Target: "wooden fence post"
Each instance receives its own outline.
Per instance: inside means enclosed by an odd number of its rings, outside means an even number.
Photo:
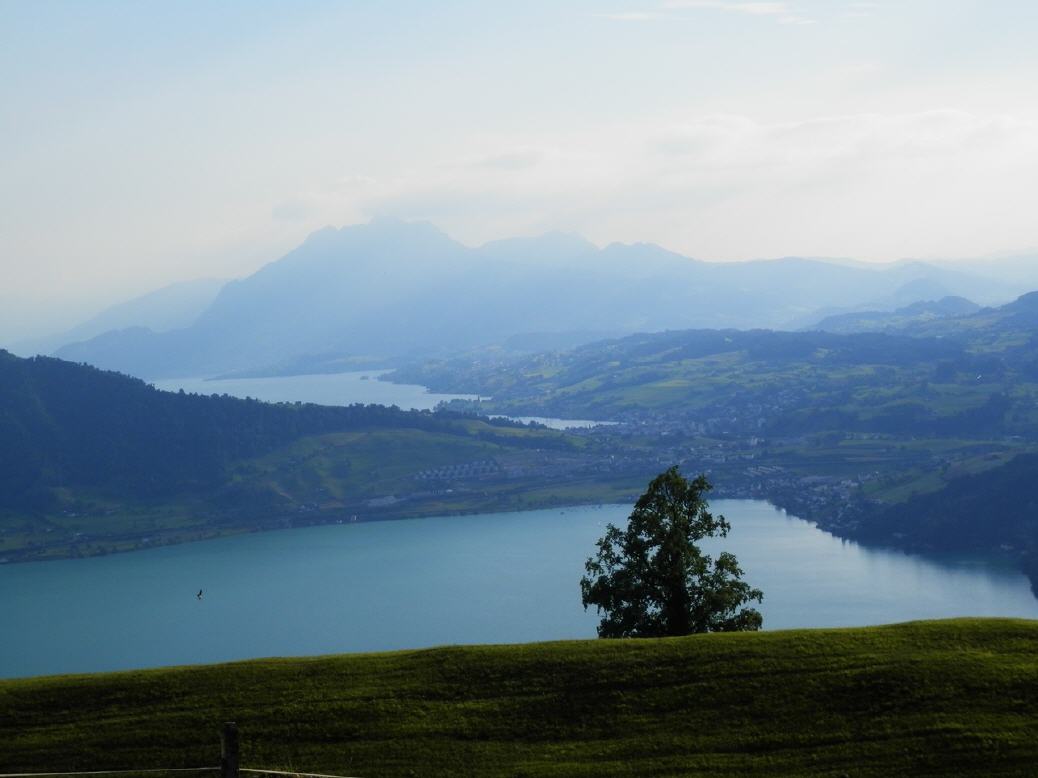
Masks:
[[[223,725],[221,732],[221,778],[239,778],[239,735],[236,723],[228,722]]]

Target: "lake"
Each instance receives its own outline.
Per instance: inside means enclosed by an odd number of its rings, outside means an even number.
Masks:
[[[177,391],[182,389],[186,392],[206,395],[223,394],[241,398],[249,397],[268,402],[307,402],[325,405],[378,404],[389,406],[395,405],[403,410],[432,410],[440,403],[455,399],[476,400],[479,395],[433,393],[422,385],[389,383],[377,379],[390,370],[368,370],[341,373],[213,380],[204,378],[165,379],[152,382],[156,388],[168,391]],[[524,423],[533,421],[555,429],[588,428],[609,422],[541,417],[513,417]]]
[[[606,522],[623,523],[630,507],[612,505],[510,513],[326,526],[252,534],[99,558],[0,566],[0,676],[9,677],[220,661],[252,657],[368,651],[460,643],[520,642],[594,636],[597,617],[581,608],[578,581]],[[734,526],[729,538],[707,545],[736,552],[748,582],[763,589],[765,628],[849,626],[968,615],[1038,618],[1038,605],[1024,576],[1011,567],[979,559],[927,559],[842,541],[761,501],[714,501]]]
[[[389,370],[369,370],[342,373],[210,380],[202,378],[165,379],[153,382],[156,388],[169,391],[183,390],[187,392],[207,395],[222,394],[243,398],[247,397],[270,402],[307,402],[325,405],[378,404],[389,406],[395,405],[405,410],[432,410],[438,403],[456,399],[475,400],[477,395],[440,394],[430,392],[425,386],[409,384],[397,384],[377,379]]]

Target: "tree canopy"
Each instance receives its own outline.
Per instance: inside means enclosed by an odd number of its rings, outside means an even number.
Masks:
[[[733,553],[722,552],[715,561],[695,544],[705,537],[726,536],[731,526],[723,516],[710,514],[704,494],[712,488],[703,474],[689,481],[674,466],[654,478],[636,504],[624,530],[609,523],[606,533],[597,543],[598,553],[587,560],[581,584],[582,600],[585,610],[593,604],[603,616],[597,631],[600,637],[646,637],[673,636],[704,632],[759,630],[763,622],[758,610],[741,607],[751,601],[761,602],[764,594],[741,580],[742,572]]]

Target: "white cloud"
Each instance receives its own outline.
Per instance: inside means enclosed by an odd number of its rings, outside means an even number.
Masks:
[[[615,12],[611,13],[603,13],[595,14],[594,17],[618,21],[632,21],[636,22],[647,21],[656,21],[670,19],[672,15],[658,12]]]
[[[643,22],[664,20],[671,21],[678,21],[689,18],[680,12],[703,10],[725,12],[758,17],[772,17],[780,24],[799,25],[814,24],[815,20],[798,11],[792,4],[783,0],[771,2],[761,2],[737,0],[665,0],[656,10],[598,13],[596,17],[619,21]]]
[[[275,220],[294,221],[304,220],[315,213],[315,208],[313,204],[306,199],[301,197],[293,197],[276,204],[271,210],[271,215]]]
[[[1000,115],[983,116],[959,111],[929,111],[907,114],[865,114],[823,117],[797,122],[762,123],[738,114],[691,117],[687,121],[599,127],[585,134],[555,136],[519,146],[537,164],[517,166],[473,165],[473,159],[510,158],[517,146],[503,138],[497,151],[492,141],[478,156],[418,172],[381,186],[364,198],[341,203],[347,212],[429,219],[471,243],[508,235],[559,229],[582,232],[597,242],[653,240],[701,258],[734,259],[785,254],[857,256],[874,259],[920,256],[984,254],[998,247],[1033,245],[1038,239],[1030,209],[1030,182],[1038,177],[1038,122]]]
[[[468,164],[475,167],[493,168],[501,170],[520,170],[533,167],[540,163],[545,157],[545,150],[536,148],[519,147],[514,149],[505,150],[472,160]]]
[[[707,9],[762,16],[773,15],[788,16],[792,15],[793,10],[787,2],[742,2],[723,0],[666,0],[663,5],[664,8],[673,9]]]

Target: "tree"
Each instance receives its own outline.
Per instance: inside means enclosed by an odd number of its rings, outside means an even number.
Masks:
[[[731,526],[723,516],[710,514],[704,495],[712,487],[702,474],[689,482],[673,467],[653,479],[646,492],[639,498],[624,530],[610,524],[597,544],[598,552],[585,563],[586,574],[581,580],[582,600],[585,610],[593,604],[603,616],[597,631],[600,637],[639,637],[670,636],[719,631],[749,631],[761,628],[762,616],[756,609],[740,607],[752,600],[761,602],[764,594],[741,580],[742,572],[733,553],[721,553],[715,562],[695,544],[704,537],[726,536]]]

